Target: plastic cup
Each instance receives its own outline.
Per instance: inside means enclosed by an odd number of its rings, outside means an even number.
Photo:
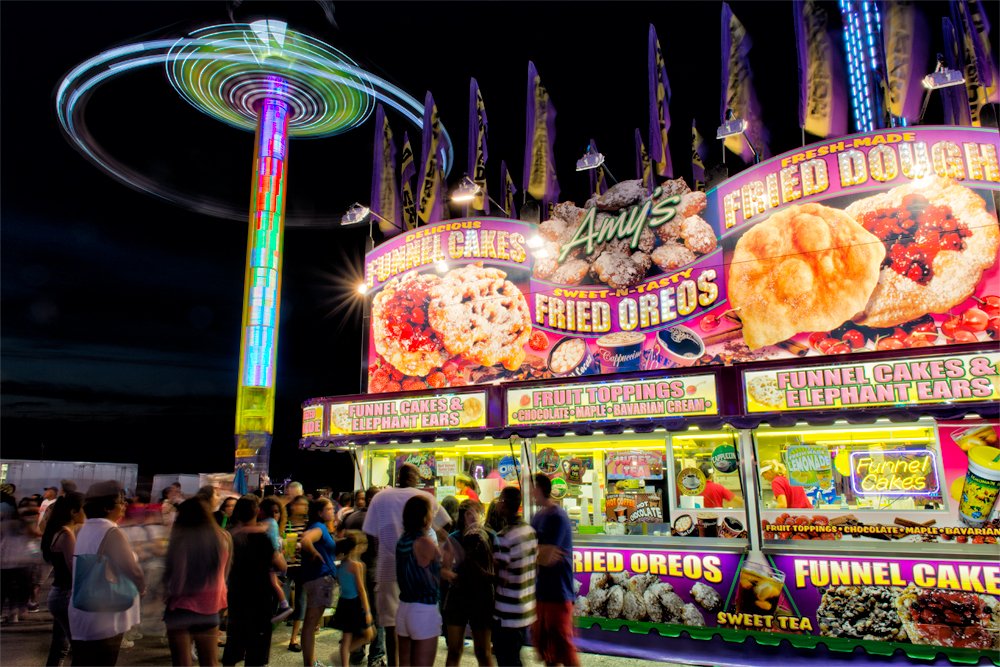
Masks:
[[[987,446],[978,446],[969,450],[969,464],[958,510],[961,521],[969,527],[982,527],[988,519],[1000,493],[1000,449]]]

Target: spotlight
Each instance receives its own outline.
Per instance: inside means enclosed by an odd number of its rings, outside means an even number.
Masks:
[[[584,171],[596,169],[603,165],[606,157],[601,153],[595,150],[592,145],[588,145],[587,152],[581,158],[576,161],[576,171]]]
[[[469,177],[466,174],[452,193],[451,200],[457,203],[466,203],[471,201],[481,192],[481,187],[477,184]]]
[[[356,291],[361,295],[366,295],[368,291],[368,287],[366,283],[363,282],[357,285]]]
[[[371,212],[369,207],[357,202],[350,206],[341,219],[341,225],[345,226],[363,223],[368,217]]]
[[[445,273],[448,271],[449,267],[447,262],[443,260],[439,260],[436,264],[436,270],[440,273]]]
[[[539,248],[544,245],[544,240],[539,234],[535,234],[527,239],[527,244],[529,248]]]
[[[937,65],[934,72],[930,73],[922,79],[922,83],[925,88],[929,90],[935,90],[955,86],[962,85],[966,82],[963,74],[959,71],[948,68],[945,64],[943,54],[938,54],[937,59]]]

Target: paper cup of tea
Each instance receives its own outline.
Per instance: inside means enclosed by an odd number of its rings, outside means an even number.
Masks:
[[[566,337],[561,339],[551,348],[548,359],[548,366],[553,375],[561,377],[568,376],[572,377],[596,374],[599,372],[599,366],[585,339],[579,338]]]
[[[681,324],[668,329],[662,330],[657,334],[657,342],[661,356],[680,366],[689,366],[695,363],[705,352],[705,344],[699,335],[691,329]]]
[[[603,372],[607,374],[640,370],[645,334],[634,332],[627,332],[621,331],[602,336],[596,340],[597,350],[597,357]]]

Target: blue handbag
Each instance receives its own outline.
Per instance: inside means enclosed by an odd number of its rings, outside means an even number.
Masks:
[[[119,574],[111,560],[102,554],[83,554],[75,556],[76,560],[72,598],[73,606],[81,610],[91,612],[120,612],[130,608],[138,595],[138,589],[132,580]]]

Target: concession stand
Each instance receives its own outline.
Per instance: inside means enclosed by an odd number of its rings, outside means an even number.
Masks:
[[[591,648],[632,656],[629,637],[654,648],[680,636],[826,649],[931,658],[941,653],[956,663],[1000,662],[1000,357],[997,196],[1000,185],[998,133],[991,129],[910,127],[852,135],[771,158],[702,194],[675,179],[649,192],[636,181],[622,182],[584,207],[561,203],[539,224],[493,218],[451,220],[414,229],[379,245],[366,256],[365,275],[373,309],[368,344],[369,395],[315,398],[304,403],[302,448],[354,450],[361,483],[388,486],[402,463],[416,463],[428,492],[459,497],[457,475],[474,477],[485,505],[507,484],[529,485],[532,473],[544,472],[573,524],[577,623]]]

